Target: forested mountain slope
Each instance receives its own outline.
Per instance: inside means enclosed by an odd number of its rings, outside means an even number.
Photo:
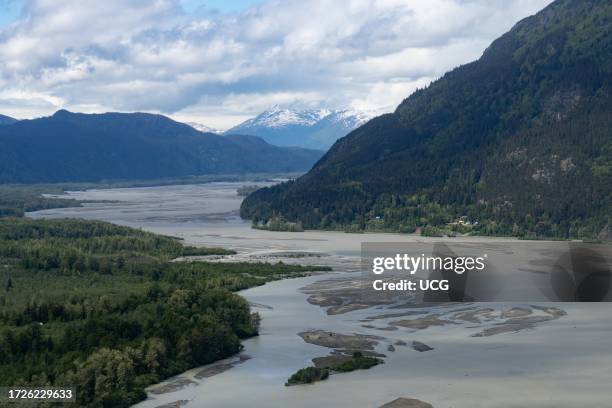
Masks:
[[[492,43],[479,60],[454,69],[426,88],[419,90],[403,101],[394,112],[374,119],[338,141],[310,172],[293,182],[257,191],[246,199],[241,210],[242,216],[260,222],[275,217],[301,222],[308,228],[380,229],[410,231],[420,226],[445,226],[461,217],[470,222],[476,233],[547,237],[592,237],[607,233],[612,207],[612,2],[597,0],[557,0],[537,14],[519,22],[507,33]]]
[[[8,116],[0,114],[0,126],[5,125],[10,125],[15,123],[19,121],[9,116]]]
[[[8,126],[0,126],[0,183],[17,182],[24,183],[41,182],[92,181],[119,179],[147,179],[208,174],[259,172],[287,172],[308,170],[323,153],[317,150],[284,148],[271,145],[258,138],[236,136],[228,138],[211,133],[202,133],[188,125],[176,122],[164,116],[141,113],[80,114],[62,110],[49,117],[20,121]]]

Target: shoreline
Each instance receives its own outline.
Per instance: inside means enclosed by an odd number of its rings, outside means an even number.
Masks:
[[[63,193],[59,195],[57,191],[48,193],[40,193],[43,197],[47,195],[52,198],[64,200],[75,200],[68,196],[72,193],[95,191],[100,191],[122,189],[132,189],[179,186],[202,185],[223,182],[233,183],[250,182],[267,182],[274,181],[273,177],[288,177],[298,175],[293,173],[283,174],[274,174],[262,173],[260,174],[207,176],[202,179],[195,180],[188,178],[184,179],[154,180],[140,180],[109,182],[83,183],[20,184],[1,185],[12,188],[30,188],[43,189],[47,187],[55,189],[62,189]],[[334,233],[341,233],[349,235],[365,235],[382,234],[392,236],[419,238],[435,240],[448,240],[452,243],[456,238],[465,239],[470,238],[533,242],[570,242],[603,244],[607,241],[566,239],[547,237],[542,238],[501,235],[479,235],[463,234],[451,237],[447,236],[439,237],[421,235],[417,232],[411,233],[404,233],[393,231],[347,231],[343,229],[305,229],[301,231],[280,231],[270,230],[266,228],[249,226],[253,229],[273,233],[323,233],[327,232]],[[48,209],[61,208],[77,208],[87,204],[102,203],[116,204],[122,202],[119,200],[76,200],[74,206],[53,207]],[[37,210],[23,213],[26,218],[33,213],[45,210]],[[245,223],[251,220],[242,218]]]

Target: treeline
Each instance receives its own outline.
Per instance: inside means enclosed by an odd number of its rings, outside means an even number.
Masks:
[[[239,264],[196,262],[169,262],[174,258],[188,254],[223,253],[217,249],[185,248],[176,239],[96,221],[68,220],[37,220],[4,218],[0,222],[0,384],[10,386],[75,386],[77,394],[76,406],[107,407],[128,406],[144,398],[146,386],[188,369],[232,355],[241,349],[240,339],[257,334],[259,318],[250,312],[247,302],[231,292],[281,278],[306,274],[311,268],[278,264]]]
[[[116,270],[128,270],[131,274],[145,275],[155,263],[155,257],[165,260],[182,256],[209,255],[227,255],[235,252],[217,248],[200,248],[182,245],[178,239],[159,235],[97,221],[84,222],[79,220],[17,220],[5,219],[0,224],[0,257],[19,259],[19,265],[26,269],[35,270],[42,270],[71,275],[89,271],[111,274]],[[150,262],[144,262],[148,256]]]
[[[58,198],[44,196],[41,194],[59,194],[63,193],[63,189],[56,186],[20,186],[0,185],[0,218],[5,217],[23,217],[25,212],[49,209],[54,208],[63,208],[80,206],[81,204],[78,200]]]
[[[514,205],[482,200],[474,202],[472,198],[450,203],[448,198],[438,201],[431,192],[424,191],[414,194],[392,194],[384,193],[357,201],[346,200],[330,201],[324,212],[318,208],[306,210],[299,204],[280,204],[270,211],[265,203],[259,202],[253,207],[244,210],[243,217],[252,219],[253,228],[281,231],[301,231],[305,229],[338,230],[349,232],[389,232],[412,233],[419,231],[426,236],[461,235],[508,236],[529,239],[609,239],[612,231],[612,207],[607,200],[594,204],[600,207],[595,211],[583,208],[588,202],[578,202],[574,205],[561,203],[557,206],[545,207],[536,203],[529,207],[527,202]],[[287,221],[292,215],[296,221]],[[464,220],[468,225],[457,223]],[[278,199],[277,203],[286,202]]]

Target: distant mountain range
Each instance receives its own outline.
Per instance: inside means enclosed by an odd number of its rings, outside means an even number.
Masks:
[[[372,229],[410,232],[418,228],[435,235],[443,228],[460,233],[470,231],[480,234],[570,238],[610,238],[612,229],[612,2],[596,0],[557,0],[535,15],[521,21],[487,48],[480,59],[452,70],[426,88],[415,92],[401,103],[394,112],[375,118],[338,140],[310,172],[295,181],[257,191],[246,198],[241,207],[241,215],[259,223],[274,220],[301,221],[305,227],[357,230]],[[470,221],[469,227],[457,220]]]
[[[18,120],[8,116],[2,115],[0,113],[0,126],[3,125],[10,125],[15,123],[19,121]]]
[[[222,134],[223,130],[218,129],[204,125],[204,124],[193,122],[184,122],[187,124],[197,130],[201,132],[207,133]]]
[[[323,153],[316,150],[273,146],[258,137],[237,135],[227,136],[201,132],[188,125],[176,122],[164,116],[144,113],[124,113],[82,114],[60,110],[52,116],[30,120],[15,121],[11,124],[0,126],[0,183],[64,182],[89,181],[125,179],[148,179],[208,174],[223,174],[253,172],[296,172],[308,170]],[[6,117],[2,117],[2,122],[7,123]]]
[[[225,134],[244,134],[258,136],[272,144],[280,146],[296,146],[317,149],[327,149],[338,139],[364,123],[370,118],[366,113],[349,110],[329,110],[325,109],[315,110],[300,110],[283,108],[276,106],[271,109],[265,111],[257,116],[242,123],[226,131]]]

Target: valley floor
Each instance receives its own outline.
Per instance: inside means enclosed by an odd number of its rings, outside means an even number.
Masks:
[[[612,332],[612,317],[609,304],[538,303],[528,302],[446,305],[419,309],[398,307],[394,304],[371,304],[366,307],[350,307],[360,300],[351,289],[359,278],[361,242],[427,242],[438,239],[396,234],[352,234],[312,231],[297,233],[254,230],[237,216],[240,199],[235,192],[242,183],[213,183],[208,185],[96,190],[69,194],[76,199],[102,199],[118,202],[91,204],[81,208],[55,209],[30,214],[35,217],[77,217],[100,219],[182,237],[190,244],[218,246],[235,250],[238,254],[225,257],[224,262],[259,261],[331,265],[335,273],[274,282],[239,292],[262,317],[260,336],[244,342],[245,348],[238,357],[195,369],[149,389],[149,398],[138,405],[143,407],[174,406],[264,407],[289,405],[299,407],[349,405],[359,407],[379,406],[400,397],[421,399],[439,407],[529,406],[534,407],[600,407],[612,398],[608,385],[612,380],[612,347],[608,339]],[[346,343],[322,345],[305,341],[299,334],[317,331],[372,340],[372,351],[385,355],[385,363],[370,369],[341,374],[310,386],[284,387],[285,380],[296,370],[346,347]],[[469,237],[453,243],[467,240],[507,253],[528,252],[534,243],[510,239]],[[529,265],[507,262],[508,272],[528,269]],[[337,307],[334,299],[342,299],[342,308]]]

